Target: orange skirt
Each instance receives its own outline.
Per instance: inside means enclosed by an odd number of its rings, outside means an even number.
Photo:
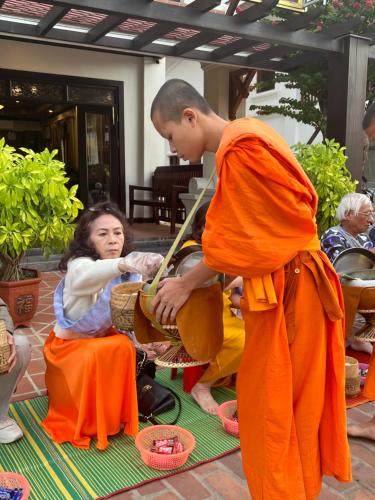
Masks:
[[[53,440],[59,443],[68,442],[79,448],[89,448],[91,438],[97,437],[97,448],[103,450],[108,446],[108,436],[117,434],[124,424],[124,434],[135,435],[138,431],[138,417],[135,370],[135,349],[129,338],[113,330],[109,336],[97,338],[68,340],[55,337],[55,332],[51,332],[44,347],[44,355],[46,362],[46,383],[49,401],[48,413],[42,424]]]

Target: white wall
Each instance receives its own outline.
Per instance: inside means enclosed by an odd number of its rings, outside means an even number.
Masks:
[[[296,89],[287,89],[283,83],[277,83],[275,89],[258,93],[252,91],[246,101],[246,115],[255,117],[265,122],[274,128],[285,140],[291,146],[299,142],[306,143],[312,135],[315,129],[312,126],[301,123],[293,119],[279,115],[264,115],[258,116],[255,111],[249,111],[250,105],[278,105],[280,97],[285,97],[299,99],[299,91]],[[318,134],[313,143],[321,142],[322,138],[321,134]]]
[[[5,40],[0,40],[0,51],[1,55],[0,68],[83,77],[122,81],[124,86],[125,134],[125,154],[126,180],[127,184],[135,184],[139,176],[138,171],[143,172],[143,142],[143,129],[143,89],[139,86],[143,69],[143,58],[99,52]]]
[[[196,88],[198,92],[200,92],[203,96],[204,90],[204,73],[199,62],[180,58],[167,57],[166,62],[165,81],[175,78],[181,79],[186,81]],[[165,141],[165,165],[169,164],[170,149],[167,141]],[[180,160],[180,164],[187,164],[190,162],[186,161]]]

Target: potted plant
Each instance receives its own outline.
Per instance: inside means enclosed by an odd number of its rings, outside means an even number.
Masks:
[[[38,301],[40,275],[37,271],[21,268],[21,260],[28,249],[40,247],[45,258],[53,251],[60,251],[65,249],[73,235],[75,226],[74,221],[83,205],[76,197],[77,185],[68,189],[65,185],[69,180],[65,172],[63,163],[54,158],[58,150],[51,151],[47,149],[39,153],[21,147],[19,151],[5,144],[5,139],[1,138],[0,144],[0,296],[7,303],[15,325],[27,325],[35,313]],[[37,291],[31,291],[27,287],[36,283]]]
[[[344,153],[345,148],[333,140],[326,139],[323,143],[308,145],[299,143],[293,147],[295,153],[297,158],[314,186],[319,198],[318,208],[316,218],[319,236],[321,234],[336,223],[336,210],[342,197],[348,193],[355,192],[357,181],[353,181],[345,164],[347,158]]]

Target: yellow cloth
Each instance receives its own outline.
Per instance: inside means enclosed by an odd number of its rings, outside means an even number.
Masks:
[[[231,310],[231,305],[228,292],[223,292],[223,342],[222,346],[214,359],[210,361],[208,367],[199,380],[199,383],[207,383],[211,385],[218,386],[227,384],[231,375],[238,371],[244,348],[245,338],[244,322],[233,314]],[[185,242],[182,248],[197,244],[193,239]]]

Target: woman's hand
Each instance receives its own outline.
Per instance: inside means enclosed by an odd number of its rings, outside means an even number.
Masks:
[[[127,271],[136,272],[140,273],[145,281],[153,277],[157,272],[164,258],[161,254],[154,253],[148,252],[132,252],[122,259],[124,260],[119,265],[119,270],[123,272]]]
[[[177,278],[168,278],[161,281],[159,285],[159,289],[155,297],[152,302],[153,310],[156,316],[157,321],[163,324],[174,324],[178,312],[188,299],[192,291],[192,289],[187,286],[182,277]]]
[[[8,361],[9,365],[8,373],[11,372],[14,367],[16,363],[16,350],[13,337],[8,331],[7,333],[7,337],[8,343],[11,349],[11,353]]]

